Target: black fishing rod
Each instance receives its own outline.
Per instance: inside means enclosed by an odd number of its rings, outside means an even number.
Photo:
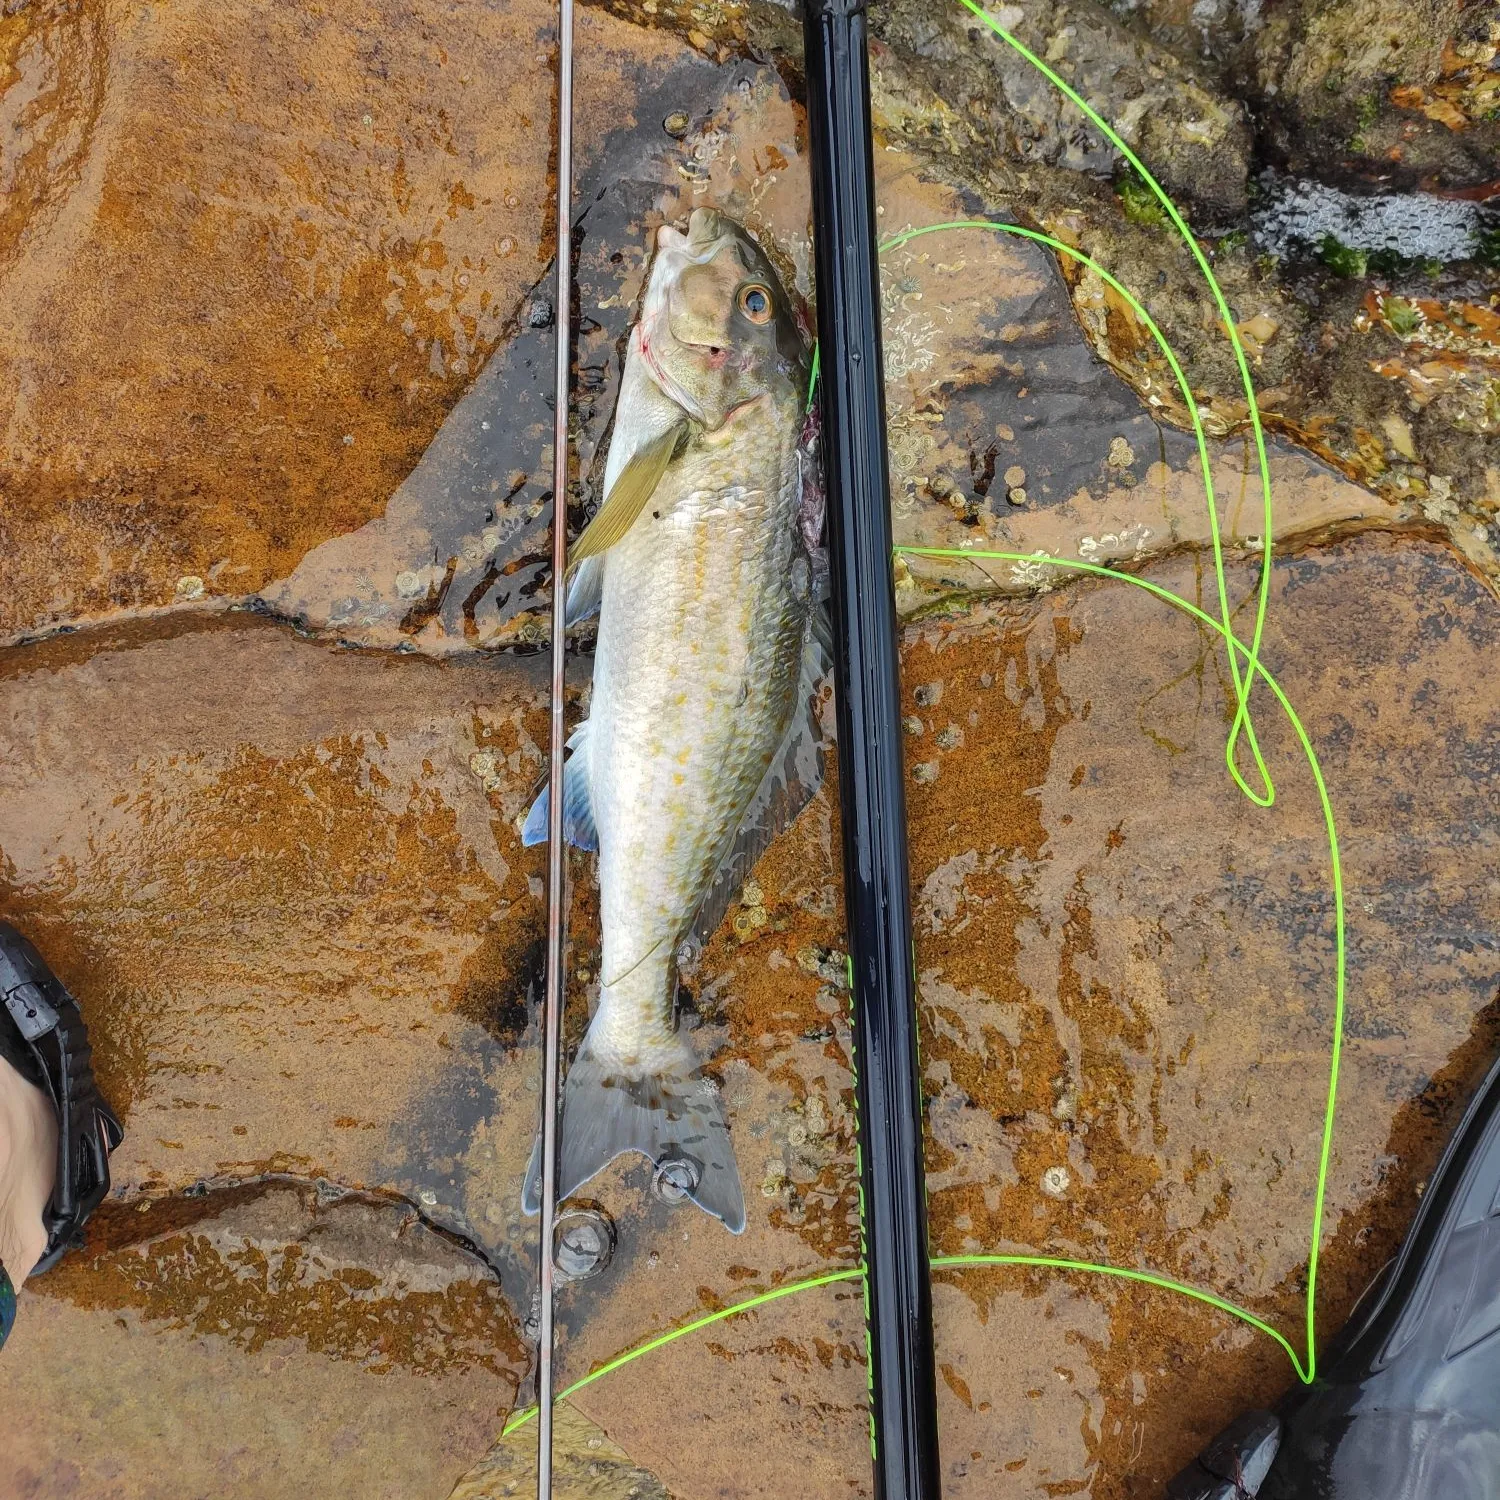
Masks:
[[[822,411],[836,666],[837,730],[863,1206],[863,1254],[867,1293],[872,1444],[876,1500],[939,1500],[940,1476],[906,822],[875,213],[865,0],[804,0],[806,71],[811,144]]]

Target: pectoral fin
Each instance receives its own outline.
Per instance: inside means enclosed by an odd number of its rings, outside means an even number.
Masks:
[[[610,488],[600,508],[569,552],[569,572],[588,559],[601,554],[620,540],[634,523],[657,487],[663,474],[688,426],[686,418],[646,441],[634,451]]]

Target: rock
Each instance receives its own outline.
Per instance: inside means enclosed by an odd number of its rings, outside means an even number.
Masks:
[[[27,1484],[102,1498],[159,1452],[183,1453],[183,1493],[441,1495],[500,1433],[532,1304],[535,1227],[517,1201],[536,1116],[542,860],[515,832],[542,774],[549,502],[551,10],[538,4],[332,16],[202,6],[121,16],[33,1],[1,29],[0,153],[0,395],[7,413],[0,534],[0,633],[74,632],[0,651],[0,908],[30,928],[89,1009],[100,1072],[130,1131],[92,1252],[30,1295],[0,1379],[66,1370],[71,1426],[34,1428]],[[909,789],[935,1243],[954,1254],[1020,1246],[1153,1268],[1226,1293],[1294,1331],[1330,1020],[1321,825],[1284,728],[1259,709],[1280,796],[1268,815],[1238,801],[1221,766],[1227,690],[1215,642],[1128,585],[1071,581],[1051,559],[1122,565],[1202,599],[1208,519],[1186,406],[1134,311],[1096,275],[1020,239],[967,230],[893,244],[881,265],[897,539],[1023,560],[896,559],[913,778]],[[1239,241],[1258,57],[1281,45],[1246,5],[1192,6],[1236,52],[1175,57],[1163,4],[1005,6],[1003,19],[1109,113],[1194,217],[1228,301],[1273,435],[1275,588],[1266,646],[1324,756],[1345,837],[1354,970],[1319,1332],[1330,1333],[1398,1236],[1470,1071],[1500,1044],[1487,971],[1495,633],[1493,518],[1494,277],[1475,263],[1338,277],[1327,263],[1268,263]],[[616,1257],[558,1299],[563,1384],[656,1334],[770,1287],[854,1263],[859,1239],[836,789],[829,785],[767,854],[678,994],[684,1027],[728,1105],[751,1210],[744,1237],[650,1197],[646,1163],[621,1160],[586,1189],[619,1226]],[[580,12],[579,327],[570,523],[588,519],[651,228],[705,200],[746,220],[805,294],[811,250],[795,15],[780,5],[614,0]],[[882,234],[985,212],[1045,228],[1134,287],[1182,354],[1206,429],[1235,602],[1252,595],[1265,540],[1244,395],[1198,269],[1103,143],[962,12],[895,0],[872,11]],[[1278,1350],[1210,1310],[1118,1284],[997,1268],[938,1276],[946,1494],[1004,1498],[1050,1484],[1118,1500],[1163,1477],[1243,1401],[1273,1399],[1288,1377]],[[589,1481],[652,1484],[685,1500],[857,1490],[869,1472],[858,1281],[807,1291],[671,1343],[576,1394]],[[1472,18],[1358,130],[1415,129],[1406,169],[1459,192],[1491,56]],[[598,994],[597,893],[586,857],[571,864],[569,1046]],[[1309,59],[1258,148],[1339,161]],[[1319,57],[1373,0],[1289,4],[1265,15]],[[524,1487],[524,1433],[472,1479]]]
[[[457,1154],[492,1106],[496,1087],[520,1094],[522,1066],[505,1061],[525,1027],[539,928],[528,880],[538,866],[512,827],[538,773],[541,681],[532,663],[441,672],[423,660],[359,656],[300,640],[267,620],[236,616],[177,620],[62,638],[0,655],[0,899],[79,994],[91,1026],[101,1084],[130,1124],[112,1171],[121,1190],[160,1192],[274,1171],[437,1197],[440,1218],[491,1244],[504,1238],[466,1198]],[[518,1120],[505,1157],[521,1167],[532,1125]],[[488,793],[468,762],[487,753],[501,786]]]
[[[36,434],[67,422],[47,464],[14,442],[0,631],[16,633],[192,602],[174,582],[196,576],[214,598],[250,597],[302,626],[363,644],[444,654],[545,639],[552,335],[540,318],[552,275],[536,258],[545,223],[547,145],[535,137],[551,88],[544,52],[518,69],[507,23],[488,12],[472,27],[449,16],[441,101],[418,87],[425,39],[384,76],[359,25],[282,17],[255,44],[253,129],[215,133],[191,163],[173,166],[187,127],[172,126],[151,162],[112,145],[130,108],[158,108],[143,84],[83,148],[82,177],[126,201],[152,202],[165,181],[187,183],[182,196],[116,232],[85,221],[86,188],[54,183],[58,212],[25,229],[0,277],[11,289],[13,380],[69,393],[64,409],[44,395],[14,409]],[[887,349],[899,537],[906,542],[1124,561],[1207,536],[1195,453],[1175,432],[1158,441],[1156,419],[1187,420],[1159,356],[1091,274],[1065,280],[1040,247],[971,233],[914,241],[887,254]],[[809,290],[804,130],[789,86],[772,67],[718,57],[785,41],[786,12],[759,5],[715,15],[703,46],[683,37],[711,22],[683,8],[586,10],[580,44],[620,75],[585,69],[579,108],[589,141],[580,161],[582,338],[577,357],[579,468],[571,517],[581,527],[596,495],[621,341],[634,315],[648,225],[707,196],[763,234],[803,292]],[[903,4],[881,8],[880,126],[909,144],[880,158],[883,222],[893,228],[963,217],[974,194],[994,202],[994,110],[1064,120],[1019,59],[988,33],[973,39],[955,16]],[[1094,6],[1036,4],[1004,17],[1113,115],[1171,186],[1241,181],[1205,141],[1203,173],[1156,136],[1197,100],[1190,71]],[[163,368],[172,319],[192,319],[200,387],[169,383],[138,411],[117,401],[93,332],[42,339],[51,266],[84,283],[104,263],[130,284],[112,325],[145,365]],[[1420,475],[1387,474],[1380,502],[1274,444],[1287,535],[1378,520],[1422,524]],[[229,220],[199,180],[242,151],[279,162],[282,83],[293,51],[312,76],[359,80],[316,93],[297,127],[319,142],[321,176],[249,174],[245,214]],[[1384,408],[1333,425],[1297,403],[1300,313],[1259,291],[1257,317],[1287,330],[1267,350],[1286,421],[1329,457],[1376,480],[1384,470],[1363,434],[1380,430]],[[1152,301],[1197,380],[1221,391],[1201,404],[1211,433],[1241,432],[1246,409],[1196,282]],[[1015,165],[1007,191],[1077,241],[1078,173],[1096,160],[1085,131],[1075,145],[1041,144]],[[919,565],[899,596],[908,613],[968,588],[1033,588],[1030,571]],[[146,18],[119,36],[87,30],[112,90],[149,77],[167,41]],[[18,23],[19,52],[45,71],[84,46],[78,23],[41,8]],[[1175,255],[1159,231],[1125,223],[1120,243],[1088,246],[1138,286]],[[1123,429],[1126,442],[1162,458],[1161,494],[1101,484],[1105,452]],[[973,102],[963,140],[928,133],[901,91],[953,93],[961,81]],[[293,212],[320,226],[313,294],[275,227]],[[472,117],[473,79],[495,73],[493,54],[506,56],[513,113]],[[1467,519],[1487,494],[1484,462],[1441,454]],[[457,157],[401,144],[431,108],[454,120]],[[159,111],[169,122],[198,116],[194,90],[217,88],[215,74],[191,69]],[[252,272],[235,276],[177,262],[193,236]],[[1342,383],[1377,408],[1396,398],[1353,356]],[[1444,414],[1415,429],[1413,451],[1426,460],[1459,419]],[[368,195],[399,158],[411,195],[396,205]],[[1453,534],[1486,567],[1489,544],[1465,524]],[[79,505],[59,477],[71,462],[93,499]],[[339,382],[326,379],[313,349],[338,345]],[[1216,451],[1221,485],[1240,484],[1235,457]],[[195,10],[173,22],[188,36],[209,22]]]
[[[1250,136],[1242,106],[1205,85],[1192,64],[1125,26],[1092,0],[1019,0],[990,14],[1070,83],[1152,167],[1171,191],[1201,204],[1210,216],[1236,215],[1244,207]],[[1119,154],[1029,64],[958,7],[934,7],[905,0],[872,13],[872,33],[883,45],[875,85],[879,109],[903,133],[920,139],[925,127],[988,159],[997,155],[1108,175],[1118,166]]]
[[[1435,84],[1442,69],[1445,42],[1457,32],[1462,16],[1461,0],[1336,0],[1302,0],[1270,12],[1256,47],[1260,86],[1265,97],[1276,102],[1269,120],[1272,133],[1303,154],[1326,148],[1329,139],[1354,142],[1356,148],[1377,143],[1376,125],[1392,86]]]
[[[117,26],[99,8],[42,1],[5,18],[0,43],[0,117],[7,131],[0,247],[0,445],[2,458],[0,638],[173,602],[176,579],[197,574],[212,593],[243,597],[292,572],[309,550],[380,515],[493,350],[502,345],[544,267],[549,226],[554,6],[527,0],[501,11],[470,1],[323,14],[290,4],[204,3],[143,11]],[[680,52],[587,8],[579,16],[579,48],[595,60],[578,78],[579,141],[607,147],[642,83],[648,94]]]
[[[631,1463],[629,1456],[568,1402],[554,1406],[553,1496],[560,1500],[671,1500],[667,1491],[655,1476]],[[464,1476],[453,1490],[448,1500],[497,1500],[536,1493],[537,1443],[534,1422],[499,1440],[489,1454]]]
[[[998,1246],[1048,1254],[1142,1268],[1226,1293],[1296,1339],[1334,1010],[1327,840],[1304,762],[1268,695],[1256,722],[1278,790],[1274,811],[1254,810],[1229,782],[1222,763],[1228,687],[1217,642],[1140,589],[1081,582],[1033,603],[1000,605],[907,627],[902,672],[908,684],[943,677],[945,709],[966,723],[964,749],[909,800],[926,1087],[933,1098],[928,1200],[934,1246],[946,1254]],[[1377,536],[1283,557],[1276,563],[1264,651],[1317,746],[1338,818],[1350,928],[1349,1005],[1317,1323],[1329,1335],[1402,1232],[1437,1139],[1408,1100],[1460,1093],[1500,1048],[1492,968],[1467,935],[1493,925],[1491,754],[1495,693],[1473,689],[1500,637],[1500,606],[1447,549]],[[989,1416],[960,1399],[944,1409],[962,1451],[975,1451],[956,1494],[1026,1495],[1037,1463],[1111,1497],[1166,1478],[1239,1409],[1272,1399],[1292,1376],[1275,1347],[1214,1317],[1199,1330],[1216,1378],[1200,1387],[1204,1365],[1162,1357],[1197,1326],[1197,1311],[1176,1299],[1112,1290],[1087,1277],[979,1270],[959,1276],[938,1340]],[[1099,1442],[1056,1445],[1004,1395],[1041,1345],[987,1354],[982,1323],[1026,1308],[1106,1320],[1077,1358],[1066,1327],[1040,1337],[1088,1397]],[[1147,577],[1196,599],[1196,562],[1155,564]],[[1230,567],[1230,596],[1244,599],[1255,583],[1251,564]],[[1069,1177],[1065,1197],[1047,1195],[1045,1172]],[[1072,1101],[1067,1131],[1056,1122],[1059,1093]]]
[[[21,1493],[109,1494],[124,1500],[183,1500],[208,1493],[268,1497],[320,1491],[407,1500],[446,1497],[454,1472],[481,1453],[525,1370],[527,1356],[498,1283],[484,1263],[427,1227],[400,1202],[274,1182],[156,1205],[107,1205],[91,1224],[89,1250],[26,1285],[16,1334],[0,1367],[0,1392],[13,1428],[7,1440],[6,1481]]]
[[[1500,42],[1500,29],[1490,7],[1449,0],[1292,0],[1272,6],[1238,0],[1202,0],[1188,9],[1172,0],[1111,0],[1112,9],[1157,41],[1217,73],[1221,87],[1251,105],[1270,152],[1296,170],[1322,175],[1338,166],[1387,183],[1393,176],[1409,187],[1421,180],[1456,190],[1489,182],[1500,137],[1493,116],[1496,87],[1489,65]]]
[[[534,1120],[535,1051],[517,1047],[541,904],[512,827],[540,767],[541,663],[517,657],[475,665],[337,651],[250,616],[204,616],[63,636],[0,656],[4,905],[33,929],[90,1011],[102,1077],[127,1117],[119,1185],[152,1200],[149,1261],[177,1264],[166,1217],[223,1201],[181,1198],[197,1181],[280,1171],[393,1190],[488,1248],[524,1307],[530,1228],[513,1206]],[[926,1068],[932,1099],[931,1213],[939,1249],[1014,1247],[1106,1257],[1226,1290],[1289,1329],[1300,1325],[1296,1288],[1330,1019],[1321,826],[1284,731],[1264,708],[1258,721],[1280,792],[1272,814],[1248,810],[1225,783],[1223,689],[1200,633],[1128,585],[1077,585],[908,627],[902,677],[963,734],[910,802]],[[1413,1200],[1373,1165],[1392,1157],[1420,1176],[1461,1085],[1466,1038],[1482,1056],[1492,976],[1463,934],[1485,930],[1492,853],[1484,835],[1493,769],[1480,753],[1494,705],[1479,691],[1500,627],[1491,596],[1443,547],[1377,536],[1279,559],[1265,649],[1321,748],[1345,838],[1355,968],[1320,1324],[1331,1329],[1388,1251]],[[783,1279],[849,1263],[855,1251],[853,1148],[825,1124],[852,1105],[832,797],[827,788],[754,872],[787,928],[744,946],[726,926],[705,949],[694,983],[701,1053],[714,1051],[746,1173],[784,1136],[781,1176],[732,1247],[712,1221],[653,1202],[640,1162],[620,1162],[588,1189],[619,1221],[619,1250],[606,1272],[561,1294],[564,1383],[665,1327]],[[944,1421],[972,1457],[948,1488],[1000,1496],[1030,1483],[1019,1457],[1113,1497],[1143,1475],[1127,1413],[1164,1476],[1236,1401],[1271,1398],[1288,1373],[1275,1354],[1205,1311],[1071,1279],[971,1272],[938,1289],[944,1358],[969,1396],[945,1384]],[[573,1398],[634,1463],[682,1499],[829,1487],[866,1469],[858,1283],[807,1292],[663,1348]],[[162,1420],[193,1422],[225,1359],[245,1368],[244,1423],[279,1422],[278,1389],[243,1346],[203,1351],[161,1320],[128,1337],[74,1301],[149,1296],[162,1275],[138,1259],[78,1261],[75,1300],[35,1298],[0,1375],[67,1343],[73,1379],[133,1381]],[[391,1470],[406,1494],[423,1493],[436,1451],[480,1453],[502,1419],[443,1428],[423,1402],[450,1400],[415,1306],[400,1321],[422,1374],[381,1376],[425,1425]],[[302,1196],[237,1211],[233,1235],[203,1228],[220,1260],[249,1244],[364,1245],[351,1228],[326,1236]],[[1060,1364],[1094,1404],[1102,1445],[1014,1400],[1013,1383]],[[113,1447],[162,1441],[128,1404],[81,1411],[66,1441],[108,1451],[114,1411],[137,1423]],[[577,974],[598,967],[586,864],[572,920]],[[262,1470],[241,1466],[215,1493],[271,1495]],[[1156,562],[1152,576],[1192,595],[1195,563]],[[366,1427],[405,1431],[380,1404],[350,1397]],[[349,1247],[328,1263],[367,1265],[384,1286],[375,1251]],[[1066,1198],[1041,1193],[1042,1170],[1068,1171]],[[1253,563],[1233,561],[1233,597],[1253,588]],[[985,1311],[1021,1331],[995,1346]],[[1066,1130],[1053,1115],[1060,1092],[1076,1101]],[[1456,1090],[1410,1107],[1436,1077]],[[62,1461],[42,1436],[32,1469]]]

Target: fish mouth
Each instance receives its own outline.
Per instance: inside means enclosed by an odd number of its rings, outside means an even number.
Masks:
[[[721,215],[714,209],[699,208],[692,210],[686,230],[673,224],[663,223],[656,232],[656,248],[658,252],[676,252],[693,261],[708,259],[726,239],[734,238],[733,230],[727,228]]]
[[[693,210],[689,218],[688,243],[692,246],[703,248],[717,243],[724,235],[723,221],[718,211],[707,207],[700,207]]]

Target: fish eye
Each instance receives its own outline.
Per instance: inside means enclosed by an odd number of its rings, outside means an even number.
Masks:
[[[738,300],[740,310],[753,324],[764,325],[770,321],[773,313],[773,305],[770,290],[761,284],[750,284],[740,290]]]

